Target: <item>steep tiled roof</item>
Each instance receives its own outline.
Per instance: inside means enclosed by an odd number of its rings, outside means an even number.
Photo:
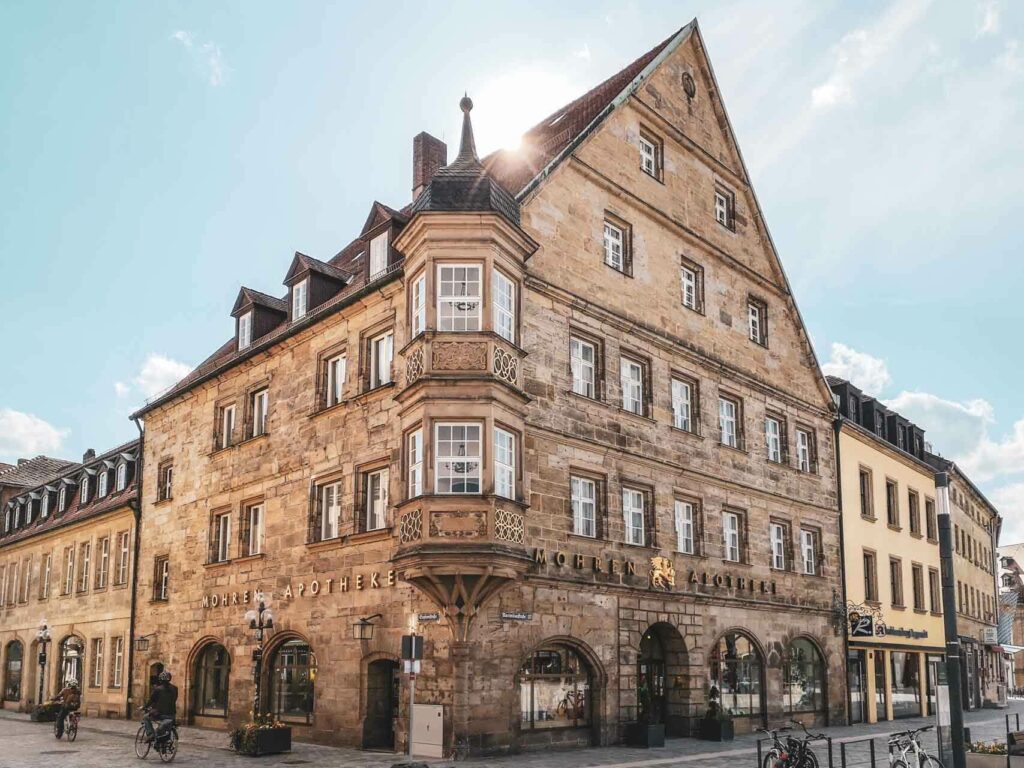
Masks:
[[[20,463],[16,466],[4,465],[8,469],[0,469],[0,485],[6,485],[24,487],[31,487],[47,481],[68,467],[72,466],[74,462],[49,457],[41,455]]]

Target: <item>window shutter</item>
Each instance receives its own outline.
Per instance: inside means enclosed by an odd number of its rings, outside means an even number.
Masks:
[[[786,562],[786,570],[791,571],[796,571],[796,564],[794,556],[792,537],[791,532],[785,527],[783,527],[784,543],[784,550]]]
[[[741,537],[739,551],[739,558],[741,562],[749,562],[748,554],[749,550],[748,544],[749,540],[749,535],[748,518],[746,514],[742,514],[739,527],[741,532]]]
[[[694,554],[704,556],[706,551],[705,538],[705,531],[703,511],[702,506],[694,506],[694,526],[695,550]]]
[[[323,491],[322,486],[312,485],[309,500],[308,521],[309,519],[307,541],[311,543],[320,540],[322,531],[321,516],[321,499]]]

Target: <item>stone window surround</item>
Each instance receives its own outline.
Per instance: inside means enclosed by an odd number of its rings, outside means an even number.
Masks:
[[[641,158],[640,167],[643,174],[659,182],[664,183],[664,141],[657,133],[641,123],[638,130],[638,136],[639,140],[645,142],[652,147],[654,152],[653,163],[653,172],[647,171],[644,167],[644,154],[640,143]]]
[[[633,277],[633,226],[623,218],[610,210],[605,210],[601,222],[601,236],[599,240],[601,247],[601,263],[606,267],[626,277]],[[604,228],[607,223],[621,232],[622,262],[622,268],[619,269],[609,264],[606,256],[604,244]]]
[[[691,373],[672,367],[669,373],[669,408],[672,415],[670,423],[671,428],[677,432],[697,436],[703,436],[701,412],[701,396],[699,379]],[[675,426],[674,412],[672,400],[672,380],[678,380],[689,385],[690,389],[690,423],[691,429],[687,430],[681,429]]]
[[[619,476],[619,492],[617,496],[617,510],[619,523],[623,526],[621,542],[624,546],[651,549],[657,549],[660,545],[657,521],[658,513],[656,502],[654,486],[649,483],[639,482]],[[628,542],[626,534],[624,516],[622,492],[626,489],[639,492],[643,495],[644,532],[644,544],[639,544]]]
[[[362,329],[359,336],[359,347],[360,352],[358,364],[359,388],[359,393],[364,394],[380,390],[395,384],[395,355],[398,348],[395,317],[393,312],[386,317]],[[379,384],[371,387],[372,375],[371,367],[376,363],[371,348],[372,341],[390,332],[392,336],[392,355],[390,380]]]
[[[354,486],[353,521],[353,534],[370,534],[389,530],[392,523],[390,511],[393,505],[392,485],[394,480],[389,457],[384,455],[380,457],[361,462],[355,465],[353,470]],[[371,530],[367,528],[367,489],[369,476],[380,471],[387,471],[387,485],[383,489],[385,498],[383,527]]]
[[[685,309],[695,312],[700,315],[705,315],[705,291],[704,268],[696,262],[684,255],[680,255],[680,269],[685,268],[691,271],[694,275],[694,280],[695,306],[691,307],[687,306],[683,300],[682,289],[682,276],[680,272],[680,302]]]
[[[159,504],[172,500],[173,496],[173,483],[174,479],[173,475],[174,463],[172,457],[165,457],[160,460],[157,465],[157,491],[154,503]],[[170,487],[168,490],[167,475],[169,469],[171,472],[171,480]]]
[[[706,548],[705,541],[705,531],[704,508],[702,500],[697,496],[683,492],[673,492],[673,518],[675,514],[675,507],[676,501],[691,505],[693,512],[692,524],[693,528],[692,552],[688,553],[682,551],[679,547],[679,533],[673,519],[673,529],[676,534],[676,545],[675,553],[695,557],[704,557]]]
[[[653,400],[653,388],[652,384],[653,368],[651,358],[620,346],[619,353],[619,375],[618,379],[619,387],[618,408],[619,412],[652,420]],[[622,361],[627,361],[640,365],[641,373],[640,413],[628,410],[624,407],[622,386],[621,369]]]
[[[316,381],[314,414],[341,406],[348,402],[351,398],[351,388],[345,386],[348,382],[350,370],[347,339],[331,345],[318,352],[316,362]],[[340,401],[332,405],[327,405],[328,393],[328,375],[327,370],[329,362],[340,355],[346,357],[345,374],[345,379],[342,383],[342,397]]]
[[[570,384],[568,392],[573,395],[597,402],[605,402],[606,387],[605,364],[605,347],[603,339],[581,328],[577,325],[570,323],[569,328],[567,351],[567,368]],[[574,337],[594,347],[594,394],[592,398],[584,394],[575,392],[572,386],[573,379],[571,345]]]
[[[769,407],[765,411],[766,460],[772,464],[781,465],[785,465],[788,463],[789,455],[788,434],[789,430],[787,417],[781,411],[773,409]],[[772,419],[778,423],[779,429],[778,440],[779,438],[779,458],[776,460],[771,458],[767,446],[767,419]]]
[[[795,571],[796,559],[793,547],[793,526],[791,520],[774,515],[769,515],[768,526],[768,540],[769,566],[771,571],[791,572]],[[783,566],[779,569],[775,564],[774,540],[772,531],[774,525],[782,528],[783,558]]]
[[[568,509],[568,535],[590,541],[597,540],[608,540],[608,479],[606,474],[588,468],[570,464],[567,475],[570,479],[567,486],[569,504]],[[573,476],[588,480],[595,484],[595,532],[593,537],[575,532],[573,514],[571,506],[571,480]]]
[[[735,406],[735,417],[736,445],[729,445],[723,442],[720,423],[720,419],[716,419],[719,435],[718,446],[746,453],[746,446],[744,422],[745,418],[745,411],[743,398],[737,394],[719,385],[718,394],[719,400],[723,400],[731,401]],[[716,408],[716,418],[718,415],[718,411]]]

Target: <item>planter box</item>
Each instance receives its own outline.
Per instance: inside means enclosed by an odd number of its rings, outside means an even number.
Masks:
[[[702,740],[717,741],[730,741],[734,739],[734,723],[730,720],[706,719],[701,719],[699,729],[699,736]]]
[[[235,747],[240,755],[257,756],[282,753],[291,750],[291,728],[287,726],[281,728],[259,729],[254,732],[254,743],[251,749],[243,748],[240,741],[235,741]]]
[[[1009,762],[1007,762],[1007,755],[992,755],[968,752],[966,755],[966,764],[967,768],[1008,768],[1024,768],[1024,756],[1013,755],[1009,757]]]
[[[665,735],[665,724],[630,723],[626,725],[625,738],[627,745],[648,748],[664,747]]]

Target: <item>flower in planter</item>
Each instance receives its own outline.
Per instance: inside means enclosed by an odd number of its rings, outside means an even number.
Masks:
[[[1007,754],[1007,747],[1005,743],[998,741],[986,742],[979,741],[967,743],[967,751],[978,754],[999,755],[1003,755]]]

